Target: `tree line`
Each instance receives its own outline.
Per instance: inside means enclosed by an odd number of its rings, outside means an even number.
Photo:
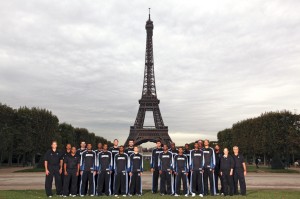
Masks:
[[[25,165],[30,164],[34,166],[38,163],[42,165],[44,153],[50,148],[51,142],[52,140],[56,140],[60,149],[64,149],[64,146],[69,143],[79,148],[79,143],[83,140],[96,146],[98,142],[107,143],[112,146],[111,142],[102,137],[98,136],[84,128],[74,128],[71,124],[63,123],[59,123],[59,119],[50,111],[45,109],[33,107],[34,108],[22,107],[16,109],[0,103],[0,165],[6,163],[10,166],[14,163],[21,165]]]
[[[233,124],[231,128],[228,128],[218,132],[218,141],[221,147],[229,147],[231,150],[234,145],[237,145],[248,161],[253,161],[259,156],[265,164],[276,157],[287,164],[293,162],[300,157],[300,115],[291,113],[292,112],[284,110],[286,111],[268,112],[262,114],[258,117],[247,119]]]

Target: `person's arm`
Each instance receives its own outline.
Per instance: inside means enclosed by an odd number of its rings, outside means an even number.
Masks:
[[[230,169],[231,167],[230,172],[230,176],[234,175],[233,174],[234,162],[234,160],[232,156],[230,156],[230,157]]]
[[[62,174],[63,163],[63,159],[61,159],[60,162],[60,166],[59,173]]]
[[[67,169],[67,163],[65,161],[64,166],[64,175],[68,175],[67,171],[66,167]]]
[[[49,173],[48,166],[48,161],[45,160],[44,162],[45,170],[46,175],[48,176],[50,172]]]
[[[153,161],[154,157],[153,157],[155,153],[154,152],[155,149],[153,149],[152,152],[150,163],[151,172],[155,171],[154,170],[154,165]]]
[[[244,176],[248,175],[247,174],[246,166],[245,162],[241,163],[243,164],[244,172]]]

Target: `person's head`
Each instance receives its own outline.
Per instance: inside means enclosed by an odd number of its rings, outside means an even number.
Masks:
[[[194,145],[194,149],[198,149],[199,147],[199,146],[198,142],[195,142]]]
[[[102,149],[103,147],[102,143],[98,143],[97,146],[98,149]]]
[[[119,152],[120,154],[124,153],[124,146],[123,145],[119,147]]]
[[[179,147],[178,150],[178,154],[181,155],[183,154],[183,147]]]
[[[168,145],[166,144],[164,144],[163,149],[164,152],[167,152],[168,150]]]
[[[138,153],[139,151],[139,150],[138,146],[134,146],[134,153]]]
[[[108,147],[108,144],[104,143],[106,144],[103,144],[103,150],[106,151],[107,151]]]
[[[207,139],[204,140],[204,145],[205,147],[209,147],[209,140]]]
[[[233,149],[234,154],[238,154],[239,153],[239,149],[238,146],[234,146]]]
[[[161,142],[162,141],[158,140],[156,142],[156,147],[159,148],[161,147]]]
[[[225,148],[223,149],[224,155],[226,155],[227,156],[229,152],[228,149],[229,148]]]
[[[119,143],[118,139],[114,139],[114,142],[113,143],[115,147],[117,147]]]
[[[131,138],[128,142],[129,147],[133,147],[134,143],[134,142]]]
[[[73,155],[76,154],[76,147],[74,146],[71,148],[71,152]]]
[[[198,147],[201,148],[203,147],[203,141],[199,139],[198,142]]]
[[[185,145],[185,149],[188,150],[189,150],[189,144],[187,142]]]
[[[90,150],[88,151],[92,150],[92,145],[93,144],[89,143],[87,145],[87,150]]]
[[[215,152],[219,152],[220,150],[220,148],[218,144],[216,145],[215,146]]]
[[[80,147],[83,149],[86,148],[86,142],[85,141],[81,141],[80,143]]]
[[[57,148],[57,141],[53,140],[55,141],[52,141],[51,146],[51,148],[56,150]]]
[[[71,144],[67,143],[69,144],[66,144],[66,150],[69,151],[71,150]]]
[[[173,141],[171,144],[171,149],[174,150],[175,148],[175,143]]]

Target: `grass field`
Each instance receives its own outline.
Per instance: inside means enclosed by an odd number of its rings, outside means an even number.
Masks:
[[[232,198],[236,199],[240,198],[248,198],[269,199],[299,199],[300,197],[300,190],[298,191],[275,190],[274,190],[249,190],[246,197],[244,196],[233,196],[228,198]],[[33,199],[46,198],[44,190],[32,191],[34,190],[27,190],[25,191],[0,191],[0,199],[20,199],[24,198],[29,199]],[[173,196],[161,196],[158,194],[153,195],[150,191],[144,191],[143,197],[139,197],[135,196],[129,198],[144,198],[148,199],[153,198],[160,198],[164,199],[175,198],[175,197]],[[213,196],[215,197],[208,196],[203,198],[224,198],[220,196]],[[100,198],[116,198],[114,197],[108,197],[105,196]],[[55,196],[52,198],[60,198],[62,197]],[[176,197],[177,198],[186,198],[182,196],[178,197]],[[93,198],[87,196],[83,198]],[[195,197],[193,198],[199,198],[199,196]],[[75,197],[78,198],[80,197]],[[122,198],[124,197],[119,197]]]

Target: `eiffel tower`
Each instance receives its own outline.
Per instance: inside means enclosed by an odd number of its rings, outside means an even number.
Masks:
[[[169,145],[172,141],[168,133],[168,126],[165,126],[163,121],[159,107],[160,100],[157,97],[155,82],[154,68],[153,49],[153,41],[152,43],[153,29],[154,27],[150,17],[150,7],[149,9],[149,19],[147,20],[145,28],[147,33],[146,46],[145,60],[144,79],[143,85],[142,96],[139,102],[140,105],[134,125],[130,127],[130,131],[129,136],[126,141],[125,146],[127,146],[130,139],[133,139],[135,144],[139,145],[146,142],[155,142],[159,139],[163,144],[167,144]],[[153,113],[154,122],[155,126],[144,126],[144,123],[146,111],[152,111]]]

